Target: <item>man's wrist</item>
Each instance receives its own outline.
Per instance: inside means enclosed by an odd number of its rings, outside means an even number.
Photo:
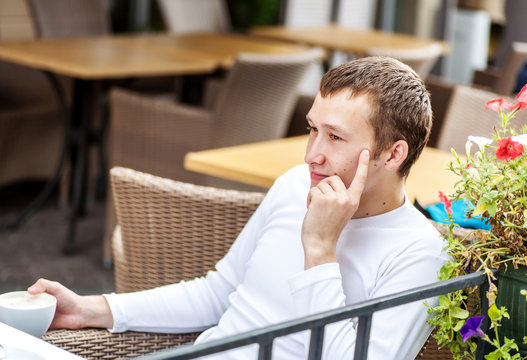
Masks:
[[[337,259],[335,251],[329,251],[326,249],[322,249],[310,249],[309,250],[305,249],[305,258],[304,269],[306,270],[316,266],[328,263],[333,263],[337,262]]]
[[[109,328],[113,328],[113,317],[111,312],[110,307],[105,297],[101,295],[92,295],[88,296],[84,296],[83,302],[84,320],[84,327]]]

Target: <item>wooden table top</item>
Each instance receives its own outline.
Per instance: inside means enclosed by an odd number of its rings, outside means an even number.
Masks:
[[[185,157],[184,167],[189,170],[265,188],[269,188],[277,178],[295,165],[302,164],[307,143],[307,136],[293,137],[196,152],[190,152]],[[457,176],[447,169],[454,158],[450,152],[431,148],[425,148],[422,154],[411,170],[406,182],[407,195],[412,202],[417,198],[421,204],[427,205],[438,201],[438,191],[442,191],[446,194],[453,193]]]
[[[210,73],[220,67],[230,68],[237,54],[241,52],[248,52],[269,54],[290,53],[298,52],[306,49],[306,47],[253,36],[213,33],[203,33],[176,35],[161,33],[132,35],[12,41],[0,41],[0,59],[35,68],[77,78],[90,80],[99,79],[206,73]]]
[[[449,52],[450,48],[448,44],[444,42],[416,37],[411,35],[375,30],[361,30],[342,27],[337,25],[331,24],[331,25],[320,27],[298,28],[290,28],[283,26],[264,26],[251,29],[251,34],[274,39],[306,44],[320,47],[331,50],[348,52],[357,55],[365,55],[369,49],[373,48],[404,49],[420,49],[435,43],[441,43],[444,54]]]

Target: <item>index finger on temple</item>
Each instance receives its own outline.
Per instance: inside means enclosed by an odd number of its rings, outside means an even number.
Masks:
[[[367,176],[368,171],[368,167],[370,155],[368,149],[363,149],[360,154],[356,171],[355,175],[348,189],[351,192],[355,194],[361,194],[364,188]]]

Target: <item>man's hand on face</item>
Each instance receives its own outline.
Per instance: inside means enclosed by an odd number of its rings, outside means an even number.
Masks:
[[[317,265],[327,263],[336,262],[336,244],[342,230],[358,209],[367,176],[369,159],[369,150],[362,150],[359,159],[356,174],[348,189],[338,176],[333,176],[326,178],[310,189],[307,200],[308,208],[302,227],[302,239],[305,256],[305,270]]]

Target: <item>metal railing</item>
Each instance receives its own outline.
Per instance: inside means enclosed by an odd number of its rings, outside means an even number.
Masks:
[[[272,356],[272,345],[275,338],[306,330],[311,330],[311,334],[308,357],[309,360],[317,360],[321,359],[325,325],[339,321],[358,317],[357,333],[354,356],[354,360],[362,360],[367,358],[370,331],[373,312],[440,295],[470,287],[487,284],[487,277],[483,272],[479,272],[439,282],[394,294],[370,300],[318,314],[308,316],[255,330],[226,338],[197,345],[188,345],[162,351],[137,358],[143,360],[175,360],[192,359],[252,344],[259,344],[258,360],[270,360]]]

